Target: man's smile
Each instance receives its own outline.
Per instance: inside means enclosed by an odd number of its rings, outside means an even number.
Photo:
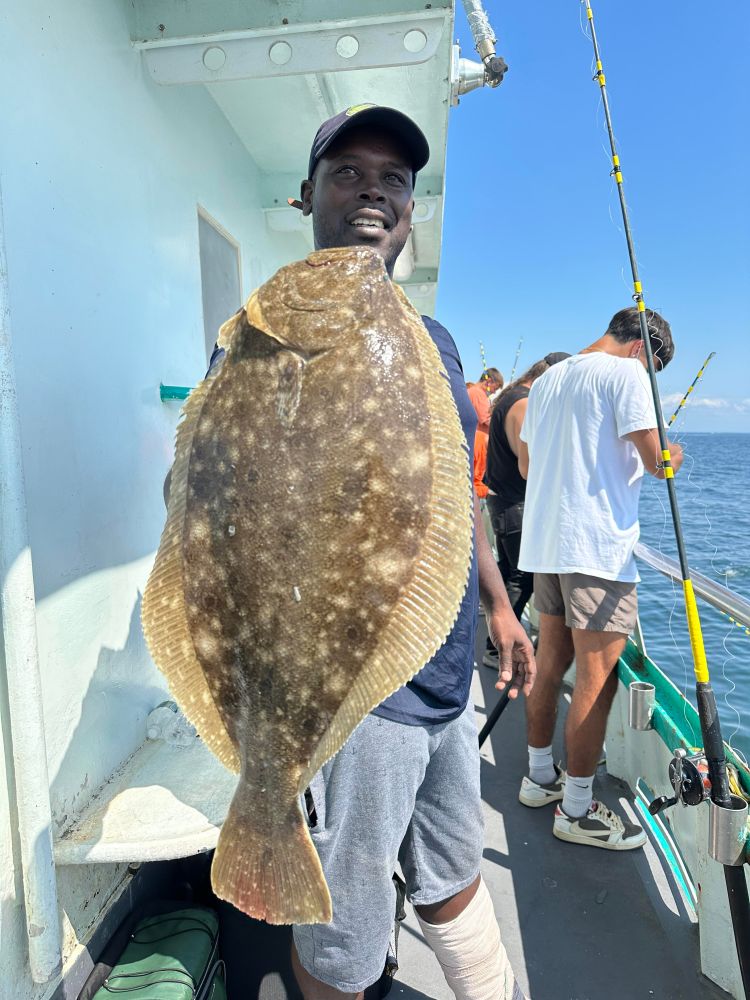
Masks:
[[[389,230],[390,226],[386,217],[383,213],[377,210],[373,209],[358,207],[357,210],[349,215],[346,220],[349,225],[365,233],[378,231]]]

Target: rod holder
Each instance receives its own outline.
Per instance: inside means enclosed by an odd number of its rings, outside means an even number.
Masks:
[[[633,729],[639,731],[646,731],[653,728],[652,720],[655,706],[655,686],[649,682],[632,681],[629,687],[629,726]]]
[[[723,865],[742,866],[745,862],[745,854],[748,835],[747,825],[748,815],[748,804],[741,796],[731,795],[731,808],[722,807],[710,800],[709,807],[709,853],[712,858]]]

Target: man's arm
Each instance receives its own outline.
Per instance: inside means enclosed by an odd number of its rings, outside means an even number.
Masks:
[[[657,428],[652,428],[631,432],[623,437],[633,443],[641,458],[647,472],[658,479],[664,479],[664,471],[661,465],[661,450]],[[683,449],[677,442],[668,442],[672,467],[675,473],[680,469],[683,461]]]
[[[482,524],[478,498],[474,495],[474,518],[476,529],[477,558],[480,594],[485,613],[489,634],[499,653],[499,678],[495,686],[501,691],[510,683],[509,697],[516,698],[520,689],[527,696],[532,688],[536,673],[536,667],[532,645],[525,631],[515,615],[509,601],[503,580],[494,558]]]
[[[509,446],[516,457],[518,458],[521,445],[525,445],[520,438],[520,434],[526,412],[528,405],[528,398],[522,398],[512,405],[506,414],[504,427]]]
[[[529,463],[529,455],[527,443],[519,437],[518,440],[518,450],[517,454],[518,462],[518,467],[520,475],[526,480],[528,479]]]

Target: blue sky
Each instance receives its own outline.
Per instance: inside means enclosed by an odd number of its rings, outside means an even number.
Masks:
[[[509,375],[521,336],[520,370],[552,349],[575,351],[598,337],[615,311],[630,304],[632,287],[598,86],[592,79],[592,46],[580,27],[587,22],[579,0],[551,0],[535,6],[488,1],[487,8],[510,72],[499,89],[471,92],[451,114],[441,275],[436,315],[456,337],[468,377],[477,377],[481,369],[479,341],[484,341],[488,361]],[[678,400],[711,350],[717,352],[679,422],[685,431],[750,431],[750,186],[748,182],[750,89],[744,68],[750,35],[750,6],[734,3],[712,10],[697,1],[599,0],[593,7],[646,303],[662,312],[672,325],[677,356],[659,381],[664,401]],[[461,5],[457,4],[457,33],[465,57],[473,56],[473,44]]]

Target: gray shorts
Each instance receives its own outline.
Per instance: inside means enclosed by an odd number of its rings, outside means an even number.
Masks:
[[[571,628],[593,631],[610,631],[630,635],[636,625],[638,609],[636,583],[612,581],[581,573],[552,574],[546,573],[534,573],[534,604],[540,613],[556,616],[564,616],[566,625]]]
[[[425,905],[442,901],[471,884],[479,873],[483,844],[483,821],[480,791],[478,741],[472,705],[459,718],[443,724],[410,726],[371,715],[357,728],[343,748],[314,778],[310,786],[318,820],[311,833],[325,872],[333,902],[333,920],[328,924],[294,926],[294,941],[302,965],[315,978],[343,992],[357,993],[377,981],[382,973],[395,916],[396,898],[391,875],[400,862],[412,904]]]

